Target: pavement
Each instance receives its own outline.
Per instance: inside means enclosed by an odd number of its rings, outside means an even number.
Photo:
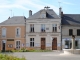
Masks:
[[[60,51],[55,51],[51,52],[20,52],[12,53],[8,53],[6,54],[13,55],[19,57],[24,57],[28,60],[80,60],[80,55],[60,55],[64,52]]]

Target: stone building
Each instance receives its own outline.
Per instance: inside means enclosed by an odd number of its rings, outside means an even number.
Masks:
[[[26,23],[26,47],[29,48],[39,49],[46,50],[44,49],[55,50],[60,50],[61,48],[61,27],[60,29],[61,20],[57,14],[52,10],[54,9],[45,8],[32,15],[32,11],[30,9],[29,14],[29,18],[27,18]]]
[[[69,48],[67,49],[71,48],[71,43],[72,45],[71,39],[73,38],[70,36],[75,35],[75,45],[77,49],[80,48],[80,14],[64,14],[62,11],[62,44],[63,42],[62,46],[63,44],[63,50],[65,48]]]
[[[3,51],[8,50],[19,49],[23,48],[26,41],[25,36],[25,17],[23,16],[15,16],[11,18],[10,17],[6,20],[4,22],[0,23],[0,50],[5,50]]]

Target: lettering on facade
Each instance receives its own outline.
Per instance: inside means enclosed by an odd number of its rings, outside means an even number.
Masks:
[[[7,41],[14,41],[14,39],[7,39]]]

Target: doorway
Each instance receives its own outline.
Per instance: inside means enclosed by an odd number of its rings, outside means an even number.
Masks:
[[[45,38],[41,38],[41,50],[45,50]]]
[[[16,41],[16,49],[20,49],[20,41]]]
[[[57,50],[57,38],[54,38],[52,41],[52,50]]]
[[[4,39],[2,42],[2,51],[5,52],[6,48],[5,50],[6,46],[5,48],[6,44],[6,41]]]

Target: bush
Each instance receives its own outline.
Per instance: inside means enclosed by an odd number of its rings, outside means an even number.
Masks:
[[[51,52],[52,50],[36,50],[32,48],[28,48],[27,50],[26,48],[23,48],[19,50],[14,49],[14,50],[7,50],[5,52]],[[2,52],[2,51],[1,51]],[[3,51],[4,52],[4,51]]]
[[[0,54],[0,60],[26,60],[24,57],[20,58],[16,57],[3,54]]]

